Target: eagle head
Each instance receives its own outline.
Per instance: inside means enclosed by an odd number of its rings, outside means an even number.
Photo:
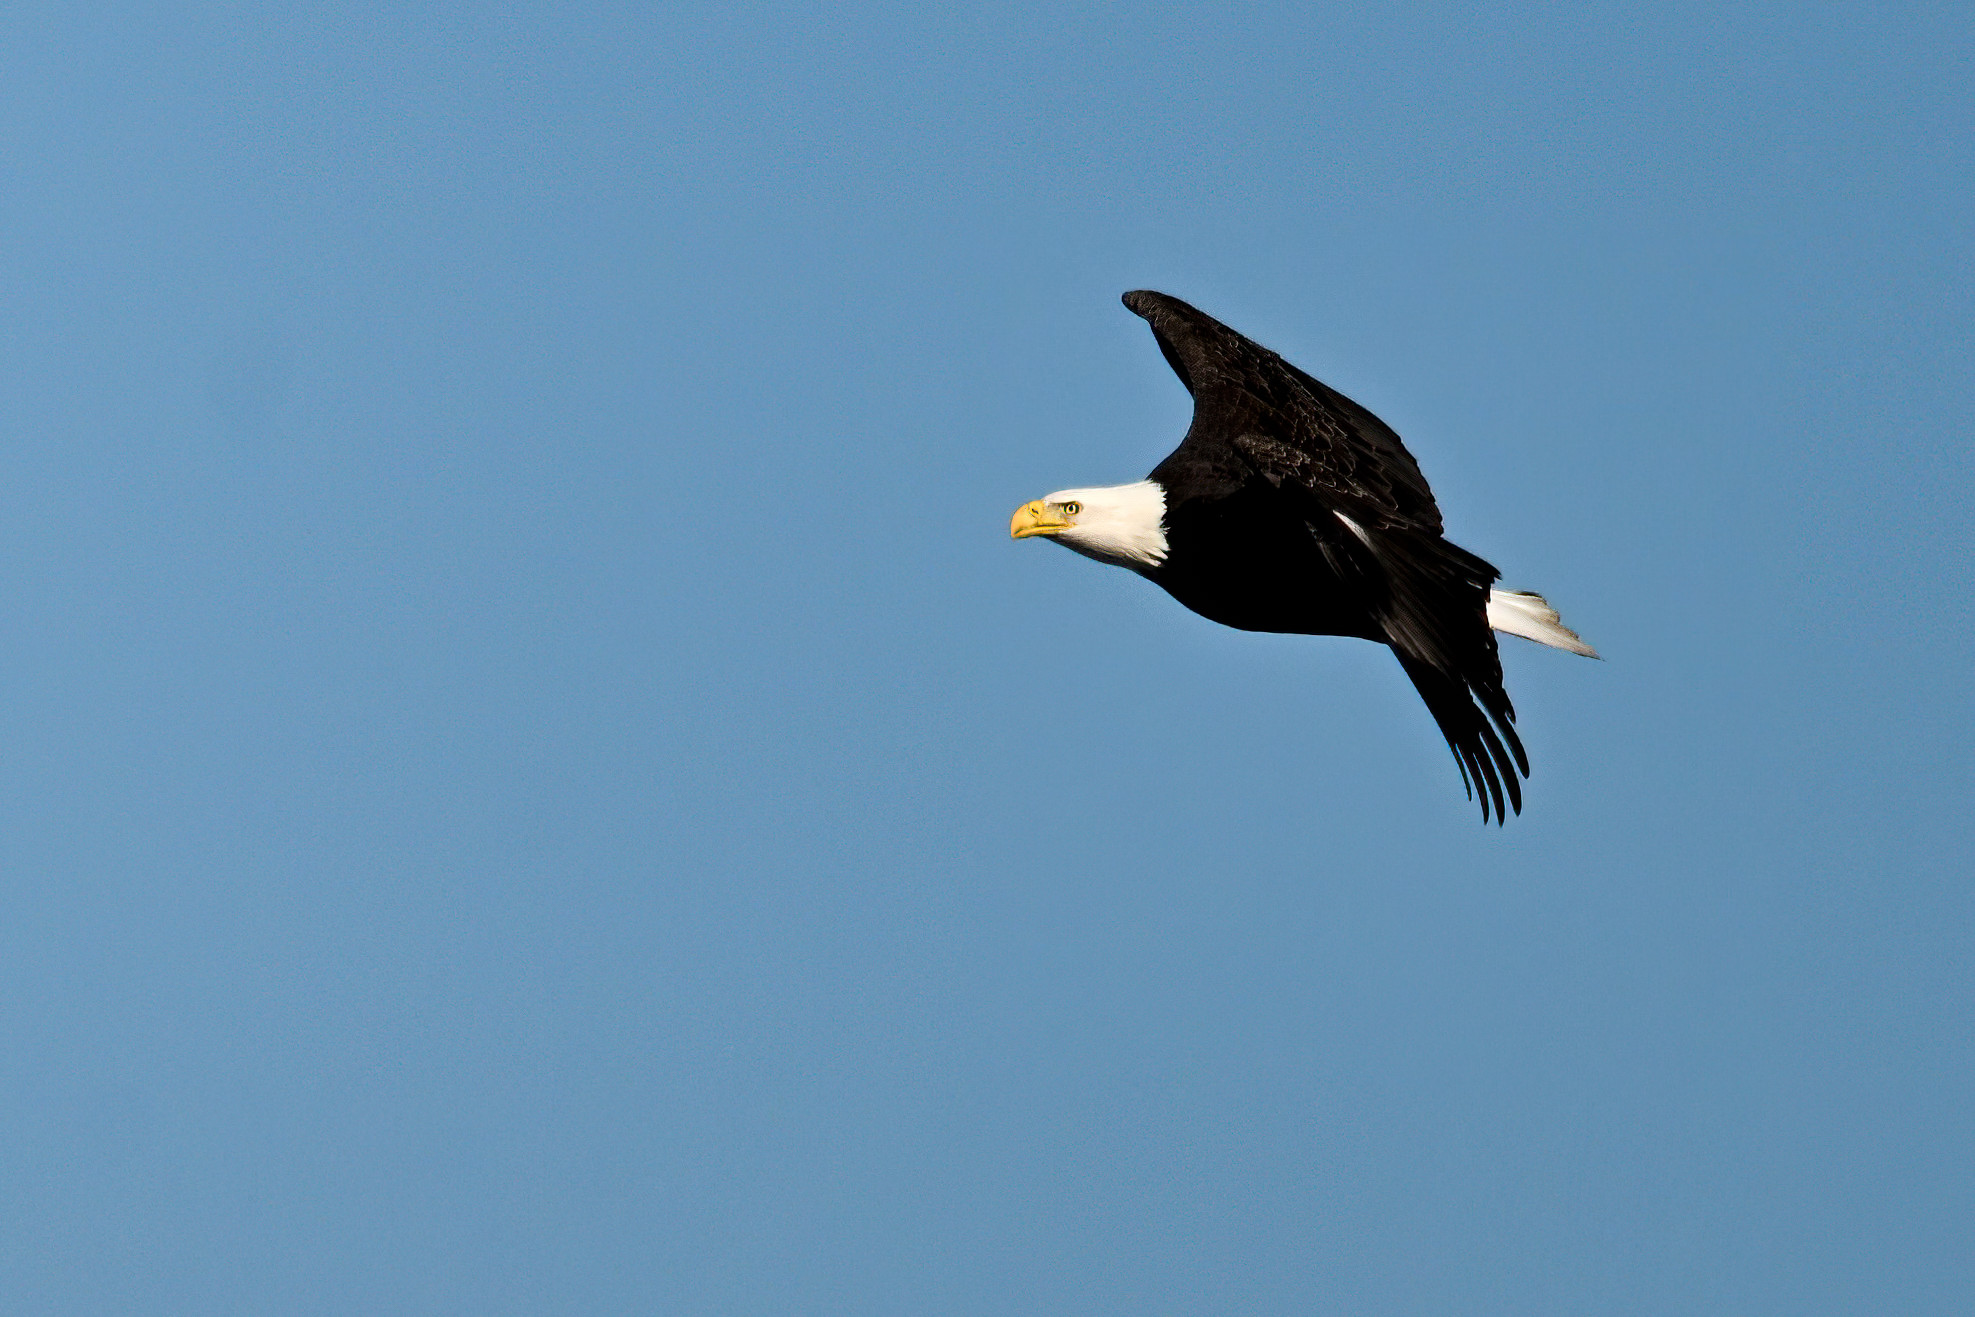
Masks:
[[[1162,564],[1169,550],[1164,523],[1166,506],[1164,489],[1157,483],[1149,480],[1118,486],[1062,490],[1019,507],[1011,521],[1011,537],[1047,536],[1075,551],[1097,560],[1137,570],[1147,570]]]

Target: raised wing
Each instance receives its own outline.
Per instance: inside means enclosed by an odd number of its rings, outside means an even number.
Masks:
[[[1149,322],[1165,357],[1195,399],[1194,421],[1180,447],[1152,474],[1207,473],[1266,481],[1284,498],[1284,515],[1301,520],[1318,543],[1340,587],[1353,593],[1381,631],[1444,734],[1471,795],[1479,789],[1484,819],[1522,808],[1519,779],[1529,773],[1486,612],[1489,589],[1499,575],[1490,564],[1443,539],[1441,515],[1419,466],[1392,430],[1370,412],[1252,341],[1180,300],[1152,291],[1126,293],[1124,304]]]
[[[1283,473],[1328,499],[1368,528],[1399,526],[1439,533],[1443,524],[1428,483],[1397,434],[1366,409],[1293,366],[1283,358],[1176,298],[1148,290],[1125,293],[1123,304],[1149,322],[1164,356],[1195,400],[1194,418],[1186,437],[1168,462],[1215,461],[1239,436],[1256,435],[1271,440]]]

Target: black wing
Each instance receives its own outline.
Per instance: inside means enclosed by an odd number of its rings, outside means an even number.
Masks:
[[[1151,475],[1168,489],[1222,485],[1234,474],[1245,484],[1260,478],[1283,496],[1285,513],[1304,521],[1344,587],[1356,593],[1424,700],[1451,747],[1471,796],[1479,787],[1484,819],[1522,808],[1518,774],[1529,774],[1486,610],[1489,588],[1499,575],[1490,564],[1443,539],[1441,517],[1426,479],[1395,433],[1369,411],[1186,303],[1154,291],[1126,293],[1124,304],[1149,322],[1164,355],[1195,400],[1194,421],[1181,445]]]

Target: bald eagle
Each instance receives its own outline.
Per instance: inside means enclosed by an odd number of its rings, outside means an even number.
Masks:
[[[1420,468],[1394,431],[1366,409],[1187,303],[1155,291],[1125,293],[1124,305],[1149,322],[1160,349],[1195,401],[1192,423],[1181,444],[1142,481],[1116,486],[1062,490],[1023,505],[1011,520],[1012,537],[1046,536],[1090,558],[1136,571],[1209,620],[1244,630],[1363,638],[1391,647],[1452,749],[1471,800],[1478,794],[1484,822],[1522,811],[1520,779],[1529,773],[1493,634],[1495,629],[1588,657],[1597,656],[1539,595],[1491,588],[1500,575],[1490,563],[1444,539],[1441,514]]]

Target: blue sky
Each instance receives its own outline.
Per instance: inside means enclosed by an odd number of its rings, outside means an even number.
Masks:
[[[323,6],[15,6],[0,22],[0,287],[6,299],[0,834],[0,1307],[48,1313],[1954,1313],[1975,1305],[1975,862],[1971,578],[1971,22],[1964,6],[1663,6]],[[1137,479],[1178,440],[1189,401],[1118,293],[1142,286],[1188,298],[1380,412],[1419,455],[1457,540],[1559,604],[1607,663],[1504,644],[1533,773],[1522,818],[1484,830],[1426,713],[1382,648],[1216,630],[1139,580],[1005,532],[1012,507],[1054,488]]]

